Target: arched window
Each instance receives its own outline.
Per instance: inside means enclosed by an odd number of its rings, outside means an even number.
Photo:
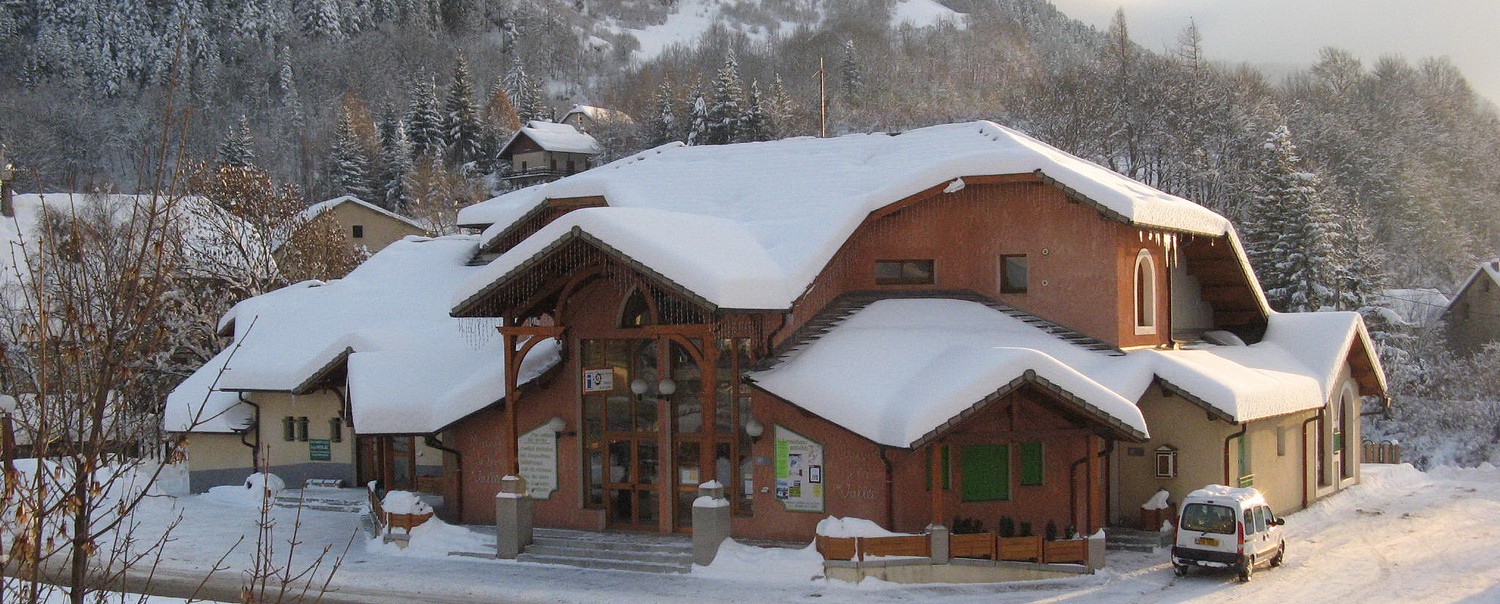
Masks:
[[[619,326],[623,328],[633,328],[653,324],[651,307],[643,292],[637,288],[627,296],[621,311]]]
[[[1156,297],[1154,260],[1148,250],[1142,249],[1137,255],[1135,265],[1134,293],[1135,319],[1135,333],[1139,335],[1156,334]]]

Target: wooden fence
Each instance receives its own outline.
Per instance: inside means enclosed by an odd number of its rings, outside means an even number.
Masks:
[[[1367,440],[1362,442],[1362,455],[1361,459],[1362,463],[1396,464],[1401,463],[1401,444],[1390,441],[1377,442]]]
[[[949,552],[951,557],[1043,563],[1088,563],[1088,541],[1083,539],[1073,540],[1045,541],[1040,537],[999,537],[994,533],[982,533],[954,535],[949,536]],[[865,560],[867,556],[908,556],[925,557],[931,555],[931,535],[912,535],[908,536],[839,538],[822,536],[816,538],[816,549],[827,560]]]

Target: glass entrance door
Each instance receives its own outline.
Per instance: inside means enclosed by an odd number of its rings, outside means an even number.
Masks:
[[[605,508],[607,523],[610,528],[657,529],[661,518],[662,466],[660,458],[662,431],[658,397],[653,390],[638,394],[632,391],[631,384],[637,380],[650,385],[658,383],[658,342],[653,339],[621,340],[584,340],[581,351],[585,370],[607,370],[611,378],[607,386],[600,382],[597,391],[585,392],[583,396],[586,468],[588,479],[587,504]]]

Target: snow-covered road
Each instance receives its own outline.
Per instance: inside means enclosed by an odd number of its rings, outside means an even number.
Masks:
[[[1390,602],[1437,601],[1500,602],[1500,469],[1442,469],[1425,474],[1407,466],[1366,466],[1363,484],[1287,518],[1288,563],[1282,568],[1257,572],[1251,584],[1238,584],[1230,573],[1196,573],[1184,578],[1174,578],[1164,549],[1151,554],[1111,552],[1110,568],[1097,575],[1057,582],[986,585],[901,586],[869,581],[860,585],[816,579],[804,553],[732,547],[726,563],[685,576],[664,576],[460,558],[417,557],[358,537],[332,584],[349,595],[391,592],[418,601],[453,601],[462,597],[483,601],[617,602],[786,601],[815,599],[819,602],[920,601],[1054,602],[1325,601]],[[174,574],[205,570],[242,534],[253,531],[255,512],[204,497],[187,497],[176,502],[184,517],[162,565]],[[353,514],[305,511],[300,554],[315,555],[323,543],[345,543],[359,523]],[[172,512],[164,502],[148,519],[167,519]],[[239,569],[246,561],[238,552],[229,561]],[[238,570],[223,573],[223,580],[238,580]]]

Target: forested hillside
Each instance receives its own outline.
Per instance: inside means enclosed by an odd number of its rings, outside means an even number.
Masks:
[[[1103,32],[1069,19],[1044,0],[576,0],[138,0],[10,0],[0,6],[0,131],[24,190],[137,189],[154,160],[168,94],[191,123],[180,158],[256,165],[318,199],[347,192],[449,225],[453,208],[494,194],[499,145],[526,119],[556,119],[575,102],[608,107],[633,115],[634,126],[601,128],[605,160],[672,140],[714,144],[819,133],[819,61],[826,75],[828,132],[894,131],[955,120],[992,119],[1234,218],[1274,306],[1280,310],[1363,309],[1384,344],[1398,385],[1428,371],[1407,360],[1413,337],[1378,313],[1383,287],[1434,287],[1450,292],[1480,259],[1495,257],[1500,246],[1500,124],[1494,106],[1474,93],[1458,70],[1444,59],[1388,57],[1364,64],[1347,52],[1329,48],[1317,63],[1284,79],[1272,79],[1252,67],[1215,64],[1192,26],[1170,50],[1145,49],[1131,41],[1125,13]]]

